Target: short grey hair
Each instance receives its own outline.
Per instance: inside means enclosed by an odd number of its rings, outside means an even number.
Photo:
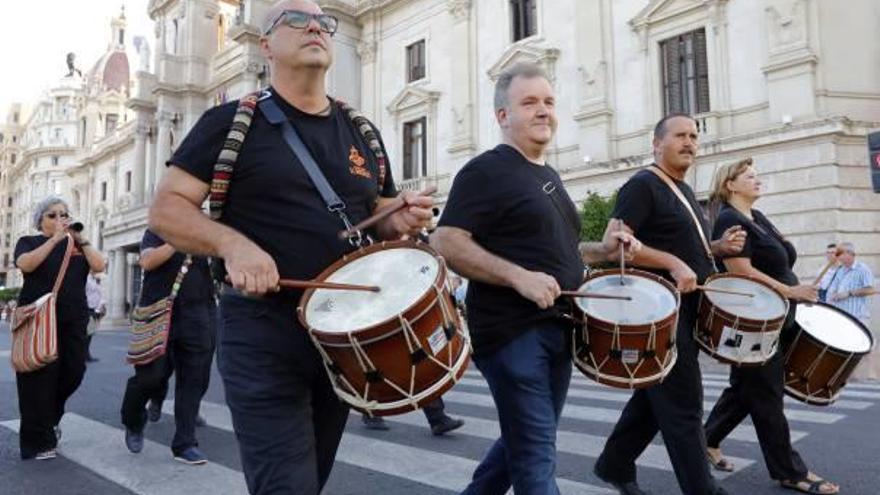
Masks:
[[[50,195],[37,204],[34,210],[32,220],[32,224],[37,231],[41,230],[42,217],[52,207],[59,204],[63,204],[69,213],[69,208],[67,202],[60,197],[55,195]]]
[[[522,77],[528,79],[539,77],[549,81],[549,78],[544,70],[538,64],[529,62],[520,62],[504,70],[499,76],[495,84],[494,99],[494,107],[495,111],[509,107],[509,96],[508,92],[513,80],[518,77]]]
[[[839,249],[841,249],[852,254],[856,254],[855,248],[853,243],[849,242],[843,242],[837,245]]]

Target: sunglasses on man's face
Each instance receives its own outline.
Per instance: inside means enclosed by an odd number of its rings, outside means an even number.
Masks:
[[[277,17],[266,31],[266,35],[270,34],[281,22],[290,27],[298,29],[306,29],[310,24],[312,19],[316,20],[322,32],[332,35],[337,31],[338,25],[338,19],[332,15],[324,14],[315,14],[297,10],[286,10]]]
[[[59,217],[62,219],[66,219],[69,218],[69,213],[65,212],[58,213],[56,212],[45,213],[45,217],[49,219],[53,220]]]

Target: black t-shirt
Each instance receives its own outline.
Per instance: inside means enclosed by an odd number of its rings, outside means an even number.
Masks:
[[[619,191],[612,217],[621,219],[634,231],[634,235],[646,246],[669,253],[679,258],[695,272],[699,284],[714,271],[712,262],[707,255],[699,233],[688,210],[666,183],[651,170],[641,170],[631,177]],[[686,183],[673,179],[691,206],[701,222],[704,234],[710,232],[705,214],[696,199],[692,190]],[[671,280],[670,275],[664,270],[650,270]]]
[[[176,251],[167,261],[155,269],[144,272],[142,289],[140,299],[140,305],[146,306],[170,295],[172,286],[185,259],[185,254]],[[184,278],[176,299],[176,303],[209,302],[213,299],[213,284],[207,259],[204,257],[194,256],[191,264]],[[140,246],[141,252],[149,248],[158,248],[165,244],[164,240],[148,229],[144,233]]]
[[[727,257],[729,258],[740,257],[749,258],[752,266],[774,279],[786,285],[794,285],[798,283],[797,275],[791,270],[796,260],[796,252],[792,244],[785,240],[765,215],[757,210],[752,210],[753,221],[728,204],[724,204],[715,222],[713,233],[713,239],[718,239],[727,228],[736,225],[742,226],[746,230],[747,235],[743,250],[738,254]],[[723,264],[719,261],[719,269],[723,269]]]
[[[532,164],[513,148],[506,145],[500,145],[472,159],[456,176],[439,225],[461,228],[471,233],[475,242],[491,253],[531,271],[540,271],[553,276],[563,290],[576,290],[582,281],[584,268],[578,249],[580,218],[558,175],[551,167]],[[542,310],[534,303],[522,297],[513,289],[472,280],[469,284],[466,301],[470,328],[476,354],[490,352],[518,335],[529,322],[554,317],[560,309],[568,309],[563,299],[559,300],[560,307]],[[553,184],[555,203],[542,186],[549,182]]]
[[[329,211],[304,168],[283,139],[280,128],[270,125],[258,107],[236,163],[221,221],[251,239],[274,259],[281,278],[310,279],[354,248],[347,241],[338,239],[338,232],[345,227],[337,215]],[[374,155],[348,117],[333,104],[329,116],[314,116],[298,110],[273,92],[272,97],[294,126],[336,193],[345,202],[347,215],[354,224],[372,214],[378,196],[379,168]],[[238,102],[230,102],[207,111],[191,130],[169,162],[206,183],[211,183],[214,165],[231,126]],[[381,194],[392,198],[397,192],[388,165]],[[300,292],[292,292],[289,297],[298,297]]]
[[[18,305],[30,304],[45,294],[51,292],[57,276],[62,264],[68,241],[63,239],[52,250],[45,260],[33,271],[29,273],[23,273],[24,282],[18,298]],[[56,304],[88,310],[85,286],[87,277],[90,270],[87,261],[84,256],[78,249],[74,248],[56,300]],[[21,237],[18,241],[14,251],[14,259],[18,260],[21,255],[32,251],[42,245],[50,239],[43,235]]]

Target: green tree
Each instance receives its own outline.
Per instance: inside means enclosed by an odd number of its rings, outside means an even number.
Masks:
[[[601,241],[609,218],[613,210],[616,201],[617,193],[616,191],[609,197],[604,197],[597,193],[593,192],[589,192],[585,200],[583,201],[581,214],[582,218],[581,237],[581,241]]]
[[[20,287],[16,287],[14,288],[10,288],[0,289],[0,302],[6,302],[13,299],[17,298],[20,291]]]

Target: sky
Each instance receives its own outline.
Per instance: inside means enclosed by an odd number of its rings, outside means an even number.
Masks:
[[[134,36],[145,36],[155,54],[155,39],[152,22],[147,13],[148,0],[3,0],[0,15],[0,112],[3,123],[8,105],[13,102],[35,102],[42,92],[67,73],[66,54],[73,51],[76,55],[76,66],[85,73],[107,49],[111,34],[110,20],[119,14],[124,4],[127,24],[126,31],[126,43],[130,48]],[[130,53],[129,62],[133,70],[137,67],[137,58]]]

